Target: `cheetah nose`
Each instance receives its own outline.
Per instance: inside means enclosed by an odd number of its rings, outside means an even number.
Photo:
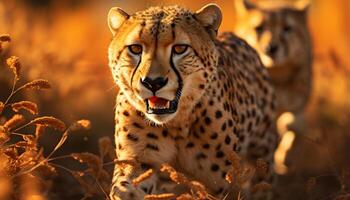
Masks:
[[[272,57],[276,57],[275,56],[279,48],[277,44],[270,44],[267,48],[265,52],[270,56]]]
[[[148,78],[150,77],[144,77],[146,78],[141,78],[141,84],[154,93],[155,93],[160,89],[166,85],[168,81],[168,78],[158,77],[154,79]]]

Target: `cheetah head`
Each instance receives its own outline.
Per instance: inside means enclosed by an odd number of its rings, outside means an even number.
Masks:
[[[286,2],[282,3],[271,2],[253,3],[249,0],[235,0],[236,4],[236,9],[239,20],[237,20],[236,29],[236,33],[245,39],[252,46],[257,49],[263,62],[266,67],[278,67],[283,66],[298,65],[300,61],[307,59],[309,49],[306,47],[309,42],[307,23],[307,16],[309,4],[305,1],[297,1],[287,4]]]
[[[218,54],[215,47],[214,39],[221,22],[221,12],[219,7],[213,4],[209,4],[198,11],[194,13],[178,6],[158,7],[152,7],[146,10],[130,15],[121,9],[116,7],[111,9],[108,16],[108,23],[113,36],[109,49],[109,64],[115,81],[132,106],[144,113],[147,118],[157,124],[163,124],[176,117],[185,117],[181,113],[189,112],[199,100],[212,79],[215,72],[218,59]]]

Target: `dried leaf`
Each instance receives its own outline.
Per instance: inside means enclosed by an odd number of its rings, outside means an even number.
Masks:
[[[136,186],[140,184],[142,182],[151,177],[154,173],[153,169],[150,169],[148,170],[142,174],[140,175],[136,178],[132,180],[133,184]]]
[[[36,126],[35,135],[36,139],[40,138],[42,134],[43,134],[45,130],[45,126],[41,125],[42,124],[37,124]]]
[[[0,130],[0,145],[2,145],[10,140],[9,134],[5,133],[5,132]]]
[[[6,60],[7,64],[12,71],[15,77],[16,82],[19,78],[20,73],[21,65],[19,61],[19,58],[15,56],[12,56]]]
[[[12,117],[12,118],[7,121],[6,121],[4,125],[5,129],[10,130],[8,131],[12,130],[21,125],[25,122],[25,119],[23,115],[22,115],[17,114]]]
[[[46,80],[42,79],[36,79],[38,80],[34,80],[28,83],[27,83],[20,88],[27,89],[34,89],[39,90],[46,89],[50,89],[51,87],[50,83]]]
[[[210,196],[206,190],[205,186],[199,182],[195,181],[191,181],[189,185],[190,189],[196,193],[200,199],[209,199],[206,197]]]
[[[121,167],[125,167],[127,165],[133,166],[133,167],[137,166],[137,162],[133,160],[121,160],[115,159],[114,161],[115,165],[117,165]]]
[[[37,143],[36,138],[32,135],[23,135],[23,138],[25,142],[27,142],[29,148],[33,149],[37,149]]]
[[[4,154],[11,158],[13,160],[17,160],[18,158],[18,153],[17,149],[13,146],[12,146],[10,147],[9,147],[4,150]]]
[[[1,114],[5,106],[3,102],[0,101],[0,114]]]
[[[91,153],[85,152],[83,153],[75,153],[71,154],[72,158],[76,160],[77,160],[82,163],[86,163],[90,169],[91,169],[93,174],[95,177],[99,177],[100,172],[102,169],[102,163],[101,159],[97,156]]]
[[[53,154],[53,152],[54,152],[60,148],[65,142],[68,137],[68,133],[69,132],[65,131],[62,136],[59,142],[58,143],[55,147],[51,154]]]
[[[255,173],[255,168],[249,165],[245,165],[243,161],[242,163],[241,160],[237,153],[233,152],[229,155],[229,159],[231,162],[231,167],[228,171],[225,178],[229,183],[234,183],[241,187],[246,183],[251,180]]]
[[[80,130],[84,129],[82,130],[87,130],[91,128],[91,124],[89,120],[81,119],[83,120],[79,120],[75,122],[69,127],[69,131],[75,131]]]
[[[56,168],[51,165],[47,162],[43,162],[42,165],[40,165],[37,169],[36,167],[36,172],[40,173],[41,177],[50,178],[48,177],[53,178],[51,177],[57,176],[57,172]]]
[[[143,198],[146,200],[168,200],[172,199],[176,197],[176,195],[172,193],[169,193],[165,194],[151,195],[147,195]]]
[[[193,198],[190,194],[186,193],[184,194],[183,194],[176,198],[176,200],[195,200],[195,198]]]
[[[99,139],[99,148],[100,156],[102,159],[108,154],[110,158],[110,159],[114,160],[116,156],[115,154],[115,150],[112,143],[111,139],[108,137],[106,136]]]
[[[14,103],[11,106],[14,112],[18,112],[22,109],[27,111],[34,115],[37,115],[38,113],[38,108],[36,104],[32,102],[28,101],[22,101]]]
[[[184,174],[178,172],[173,168],[169,165],[167,164],[163,164],[161,167],[160,171],[163,172],[165,172],[169,173],[169,178],[170,176],[171,180],[178,184],[188,184],[189,182],[189,181]]]
[[[66,130],[66,125],[60,120],[54,117],[50,116],[43,116],[45,117],[40,117],[35,119],[30,122],[30,124],[41,125],[45,126],[46,127],[51,127],[59,131],[63,131],[62,132]]]
[[[17,148],[27,148],[28,147],[28,143],[24,141],[20,141],[16,143],[13,145]]]

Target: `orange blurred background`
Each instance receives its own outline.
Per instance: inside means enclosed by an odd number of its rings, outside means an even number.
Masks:
[[[180,0],[143,0],[114,1],[108,0],[104,1],[80,0],[21,0],[9,1],[1,0],[0,5],[0,33],[8,33],[12,36],[11,53],[19,56],[22,60],[26,74],[30,79],[41,77],[47,78],[56,85],[57,95],[66,100],[63,106],[68,108],[58,110],[66,112],[73,109],[73,113],[84,113],[87,107],[96,111],[103,109],[106,98],[111,98],[113,85],[108,70],[106,53],[108,43],[111,37],[106,22],[106,16],[109,9],[114,6],[118,6],[130,13],[155,5],[180,4],[195,11],[207,3],[215,2],[223,9],[223,22],[220,31],[231,31],[235,22],[234,0],[219,1],[197,0],[188,1]],[[346,58],[349,54],[350,39],[350,15],[347,11],[350,7],[350,2],[345,0],[313,0],[309,15],[309,21],[313,42],[315,62],[315,76],[321,76],[333,81],[319,81],[316,77],[315,92],[319,95],[325,95],[328,100],[340,106],[348,106],[349,102],[345,97],[349,84],[346,79],[350,69],[350,61]]]
[[[53,90],[37,97],[29,96],[39,102],[42,113],[60,117],[69,122],[81,118],[91,119],[93,127],[91,135],[78,137],[67,145],[67,149],[91,150],[91,146],[96,146],[96,138],[104,135],[113,136],[113,130],[115,87],[112,81],[107,64],[107,48],[111,35],[107,26],[106,17],[109,9],[115,5],[130,13],[155,5],[179,4],[194,10],[199,9],[207,3],[217,3],[223,10],[223,21],[220,31],[233,31],[235,20],[234,1],[230,0],[211,1],[205,0],[138,0],[118,1],[106,0],[102,1],[84,0],[15,0],[11,1],[0,0],[0,34],[9,33],[14,41],[6,49],[5,54],[19,56],[23,66],[23,81],[38,78],[48,79],[53,84]],[[301,176],[304,185],[305,177],[326,173],[332,168],[350,167],[349,153],[350,149],[350,90],[350,17],[350,1],[344,0],[313,0],[311,4],[309,15],[309,24],[313,43],[314,59],[313,63],[314,79],[313,93],[307,113],[308,130],[297,138],[289,157],[289,164],[292,170],[288,176],[292,177]],[[10,85],[11,81],[9,74],[1,66],[0,71],[0,85]],[[4,87],[0,87],[0,98],[5,97],[9,93]],[[289,192],[294,190],[290,187]],[[303,139],[304,135],[308,140]]]

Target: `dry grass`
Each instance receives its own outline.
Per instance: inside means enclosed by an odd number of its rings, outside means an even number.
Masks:
[[[0,199],[22,199],[26,200],[43,199],[47,199],[47,194],[50,190],[55,176],[57,176],[58,169],[62,169],[70,173],[82,187],[84,191],[85,198],[100,195],[107,197],[109,187],[110,175],[104,170],[104,166],[109,164],[102,162],[107,155],[113,160],[115,156],[113,147],[111,141],[107,138],[101,138],[100,143],[100,156],[90,153],[73,153],[66,156],[54,157],[55,152],[60,149],[72,132],[84,129],[90,129],[91,125],[89,120],[79,120],[67,127],[63,121],[51,116],[38,116],[39,112],[37,104],[33,102],[25,100],[16,102],[12,101],[14,96],[24,90],[40,90],[52,88],[47,80],[37,79],[24,84],[20,86],[17,86],[20,79],[21,65],[18,57],[12,56],[7,61],[8,69],[12,71],[13,75],[13,83],[11,91],[7,98],[4,102],[0,101],[0,117],[2,122],[0,126]],[[61,137],[53,149],[48,155],[44,155],[44,150],[38,142],[48,128],[61,133]],[[73,170],[57,164],[51,161],[64,158],[71,158],[87,165],[86,169],[82,171]],[[12,41],[8,35],[0,35],[0,48],[6,42]]]
[[[38,171],[44,171],[44,167],[39,167],[30,173],[46,181],[43,189],[40,181],[32,181],[31,177],[24,176],[13,181],[7,173],[21,169],[11,167],[21,164],[22,160],[18,158],[23,154],[23,158],[34,157],[34,165],[44,161],[56,145],[48,142],[61,132],[40,124],[30,124],[18,131],[23,135],[16,135],[12,132],[40,116],[39,113],[53,113],[66,121],[72,121],[71,113],[90,113],[89,118],[94,121],[93,132],[99,134],[111,133],[113,121],[113,100],[101,100],[111,98],[115,95],[105,92],[111,85],[111,80],[104,81],[105,77],[110,77],[106,66],[105,49],[109,39],[109,31],[104,23],[106,9],[115,4],[109,4],[102,8],[104,13],[97,16],[97,6],[83,7],[73,10],[61,5],[51,6],[49,13],[30,9],[21,1],[1,1],[0,6],[0,32],[10,32],[13,37],[12,41],[8,35],[0,35],[0,51],[4,50],[1,56],[10,57],[9,66],[0,68],[0,95],[11,94],[10,101],[5,104],[7,96],[0,103],[0,125],[7,128],[7,133],[1,128],[0,140],[1,148],[7,149],[12,162],[0,162],[0,169],[11,170],[0,177],[0,194],[11,195],[16,192],[19,199],[22,193],[37,199],[46,198],[51,192],[45,193],[50,188],[57,193],[58,177],[64,176],[63,171],[68,171],[69,176],[73,175],[83,187],[82,193],[91,199],[105,199],[103,188],[108,194],[107,181],[102,168],[113,166],[114,162],[104,163],[114,157],[113,142],[107,137],[101,138],[98,144],[88,145],[78,142],[82,139],[73,134],[66,134],[59,148],[68,151],[64,156],[53,157],[63,152],[56,150],[54,155],[44,164],[53,167],[55,174],[48,170],[47,176],[41,177]],[[311,9],[310,21],[314,45],[314,91],[307,114],[308,130],[304,133],[296,133],[289,152],[284,152],[283,166],[287,169],[277,187],[273,189],[282,194],[280,199],[348,199],[350,190],[349,164],[348,154],[349,150],[350,95],[349,91],[350,87],[349,40],[349,24],[346,10],[350,6],[349,2],[340,0],[329,1],[325,0],[317,0]],[[41,77],[49,79],[53,89],[38,95],[31,90],[49,88],[49,84],[43,80],[31,82],[26,90],[22,89],[15,94],[11,93],[13,78],[9,73],[16,73],[19,79],[16,85]],[[70,152],[83,145],[88,146],[84,151],[98,152],[99,156],[91,154],[83,154],[91,158],[82,159],[75,154],[77,164],[83,161],[82,168],[67,169],[64,164],[70,165],[72,160]],[[224,30],[231,30],[233,8],[225,0],[224,13]],[[226,178],[237,186],[245,177],[235,179],[241,165],[238,161]],[[130,1],[122,5],[127,10],[143,9],[141,1]],[[166,1],[173,3],[181,3],[194,9],[204,1],[195,0],[190,2],[186,1]],[[177,199],[193,199],[197,192],[180,195]],[[65,193],[66,186],[72,189],[79,188],[75,181],[72,188],[62,183],[61,193]],[[10,55],[18,55],[22,63],[29,63],[32,67],[21,66],[18,58]],[[41,137],[47,144],[44,150],[38,141]],[[63,199],[79,199],[83,196],[70,196]],[[70,144],[67,140],[68,135],[76,143]],[[125,165],[125,161],[114,161],[121,166]],[[238,199],[242,198],[243,193],[236,191]],[[5,153],[1,152],[1,159],[9,157]],[[256,188],[266,188],[263,182]],[[160,4],[156,1],[150,2],[146,4]],[[169,193],[158,198],[168,198]],[[35,146],[38,150],[28,150]],[[29,153],[22,154],[27,148]],[[112,126],[105,129],[107,123]],[[89,136],[87,140],[96,140]],[[23,167],[30,168],[24,162]],[[96,29],[101,30],[97,36]],[[11,41],[14,46],[7,45]],[[25,96],[24,100],[17,100]],[[56,161],[63,161],[58,165]],[[0,199],[7,199],[1,195]],[[61,148],[64,143],[66,148]],[[12,155],[16,150],[17,154]],[[261,176],[260,172],[255,172]]]
[[[231,154],[230,159],[232,165],[226,176],[226,180],[231,184],[232,189],[227,196],[234,197],[234,199],[240,199],[241,192],[248,192],[252,194],[259,192],[270,190],[273,189],[271,185],[264,181],[259,182],[249,187],[248,186],[254,178],[265,178],[267,175],[267,163],[262,160],[258,159],[255,166],[249,165],[241,160],[237,154]],[[163,164],[159,170],[159,172],[167,174],[168,176],[175,184],[185,186],[189,190],[183,194],[177,195],[172,193],[168,193],[155,195],[154,194],[145,196],[145,199],[150,200],[166,200],[170,199],[183,200],[219,200],[219,199],[211,195],[207,188],[201,183],[197,181],[188,179],[184,174],[177,171],[172,167],[168,164]],[[152,168],[143,173],[133,180],[133,184],[136,186],[151,177],[155,172]],[[125,162],[121,161],[122,164],[127,164],[135,166],[135,163]]]

